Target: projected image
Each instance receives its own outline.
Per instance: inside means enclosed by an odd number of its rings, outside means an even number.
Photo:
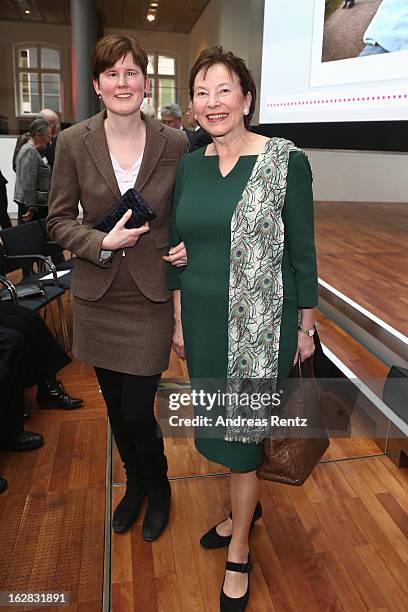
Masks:
[[[321,62],[329,62],[408,50],[408,0],[325,0],[325,10],[322,55]]]
[[[260,107],[260,123],[296,123],[354,121],[392,121],[408,119],[408,0],[308,0],[296,2],[285,0],[265,0]],[[347,25],[342,31],[339,26],[332,30],[332,55],[322,62],[322,47],[324,35],[327,44],[330,22],[339,16]]]

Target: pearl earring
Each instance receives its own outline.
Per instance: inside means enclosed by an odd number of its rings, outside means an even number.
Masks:
[[[198,115],[194,114],[194,118],[197,122],[197,116]]]
[[[248,108],[244,108],[244,115],[248,115],[249,113],[249,109]]]
[[[102,99],[102,95],[99,93],[98,92],[97,97],[100,99]]]

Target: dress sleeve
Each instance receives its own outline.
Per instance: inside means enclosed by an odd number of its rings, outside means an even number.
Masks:
[[[287,179],[287,187],[284,207],[282,212],[282,216],[285,229],[285,239],[288,247],[290,263],[294,273],[299,308],[316,307],[318,300],[318,287],[314,230],[314,219],[312,181],[312,173],[307,156],[303,152],[295,151],[290,154]]]
[[[175,246],[180,243],[182,239],[178,232],[176,224],[176,216],[177,208],[182,188],[184,165],[184,158],[182,158],[177,168],[175,188],[174,190],[173,197],[172,211],[170,225],[170,242],[171,246]],[[180,275],[185,267],[179,268],[168,263],[167,262],[168,280],[168,286],[169,290],[176,290],[180,288]]]

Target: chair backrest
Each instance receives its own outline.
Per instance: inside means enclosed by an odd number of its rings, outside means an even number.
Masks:
[[[6,256],[37,254],[45,254],[45,240],[43,232],[38,222],[36,220],[31,222],[25,223],[9,228],[0,231],[0,236],[3,243]]]
[[[0,275],[2,276],[6,276],[8,270],[7,267],[6,259],[5,254],[4,247],[1,243],[0,246]]]

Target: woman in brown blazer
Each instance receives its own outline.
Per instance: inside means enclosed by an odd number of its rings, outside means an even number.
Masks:
[[[170,504],[170,489],[162,438],[158,437],[153,408],[155,395],[162,371],[167,369],[174,321],[171,295],[167,288],[165,260],[177,265],[185,264],[185,250],[182,244],[169,251],[168,226],[177,163],[189,147],[185,135],[141,114],[140,107],[144,97],[148,60],[146,53],[132,37],[112,35],[98,41],[92,62],[95,91],[104,103],[106,110],[62,132],[58,139],[49,206],[48,229],[52,238],[77,255],[72,284],[74,299],[74,354],[93,365],[107,406],[110,423],[127,475],[127,492],[116,509],[113,519],[113,529],[118,532],[126,531],[137,517],[143,499],[147,494],[148,502],[142,530],[144,540],[151,541],[159,537],[167,524]],[[142,228],[128,230],[124,226],[129,217],[129,210],[108,234],[91,228],[103,217],[115,200],[134,185],[158,216]],[[77,221],[79,201],[83,210],[83,223]]]

